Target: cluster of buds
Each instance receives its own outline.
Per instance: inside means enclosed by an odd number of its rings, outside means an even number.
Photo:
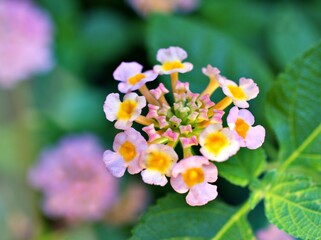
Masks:
[[[116,80],[120,82],[118,86],[119,91],[125,94],[121,102],[119,93],[112,93],[107,96],[104,105],[104,111],[109,121],[115,121],[115,127],[124,131],[117,134],[113,144],[113,151],[107,150],[104,154],[104,161],[107,168],[114,176],[119,177],[123,176],[126,170],[131,174],[141,173],[142,178],[145,183],[163,186],[167,184],[170,177],[170,184],[177,193],[188,193],[186,199],[187,203],[192,206],[203,205],[217,197],[217,187],[211,183],[217,181],[218,171],[213,161],[221,162],[227,160],[242,147],[255,149],[261,146],[265,137],[265,129],[261,126],[254,126],[254,117],[246,108],[250,107],[247,101],[256,97],[260,91],[252,79],[241,78],[238,85],[234,82],[220,75],[220,70],[209,65],[201,70],[209,79],[209,84],[201,94],[193,93],[189,88],[189,83],[179,81],[179,73],[185,73],[193,70],[193,64],[182,61],[187,58],[187,53],[179,47],[170,47],[158,50],[157,59],[161,64],[154,66],[153,70],[142,72],[142,66],[135,62],[123,62],[118,66],[113,75]],[[146,83],[155,80],[157,75],[170,75],[172,92],[174,101],[172,105],[168,103],[169,99],[164,96],[170,92],[161,82],[156,89],[148,90]],[[211,96],[220,86],[226,97],[216,104],[210,99]],[[148,137],[146,141],[141,133],[132,128],[133,121],[142,125],[142,129]],[[228,126],[223,127],[222,120],[226,108],[233,103],[235,105],[230,110],[226,120]],[[148,112],[146,116],[141,115],[146,103],[148,107]],[[179,149],[180,144],[182,151],[181,156],[177,153]],[[142,96],[137,95],[134,90],[139,90]]]

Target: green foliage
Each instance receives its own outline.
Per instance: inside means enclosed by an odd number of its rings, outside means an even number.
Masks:
[[[197,240],[212,239],[247,240],[254,239],[254,237],[250,227],[243,213],[243,208],[237,209],[229,206],[218,200],[209,203],[205,206],[199,207],[193,207],[186,205],[183,195],[171,194],[166,197],[159,200],[155,206],[151,207],[141,220],[141,222],[133,231],[133,236],[130,240],[169,239],[178,239],[176,240],[189,239]]]
[[[281,74],[277,82],[273,87],[268,97],[267,108],[267,117],[279,140],[280,148],[279,161],[286,162],[285,165],[296,164],[307,164],[309,163],[320,166],[321,162],[320,149],[321,138],[320,134],[321,130],[320,118],[321,114],[321,97],[320,93],[321,65],[320,61],[321,55],[321,44],[318,45],[306,53],[300,58],[291,63],[286,69],[285,73]]]
[[[220,163],[215,163],[219,171],[219,175],[223,177],[232,183],[243,187],[247,185],[257,178],[264,170],[265,166],[265,155],[262,149],[253,150],[245,149],[241,149],[237,154],[231,157],[228,161]]]
[[[321,32],[318,30],[313,21],[311,21],[301,8],[288,6],[289,5],[281,5],[276,8],[272,14],[271,21],[268,28],[269,49],[275,62],[282,68],[290,61],[294,59],[304,52],[308,47],[312,46],[321,36]]]
[[[299,237],[303,239],[321,239],[321,185],[314,184],[308,177],[295,174],[281,174],[273,181],[271,189],[266,192],[265,203],[267,216],[269,220],[281,229],[296,237]]]

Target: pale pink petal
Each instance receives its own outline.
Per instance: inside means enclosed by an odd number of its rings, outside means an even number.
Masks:
[[[142,128],[143,131],[146,132],[149,138],[148,141],[151,142],[161,137],[156,131],[154,125],[155,124],[150,124],[152,125],[149,125],[145,127]]]
[[[240,86],[246,94],[247,96],[247,100],[253,99],[254,98],[258,95],[259,91],[259,89],[256,83],[251,79],[244,78],[240,78],[239,82]]]
[[[114,79],[120,81],[126,82],[128,78],[129,78],[136,75],[136,74],[141,73],[143,68],[142,65],[136,62],[122,62],[116,69],[113,74]]]
[[[205,69],[203,66],[202,70],[203,74],[209,77],[212,77],[216,79],[219,79],[220,70],[218,68],[214,67],[212,67],[209,63]]]
[[[108,170],[113,176],[117,177],[121,177],[124,175],[126,168],[125,161],[124,163],[122,156],[117,153],[116,153],[109,150],[105,151],[103,156],[103,160]]]
[[[235,106],[231,108],[227,117],[227,123],[230,128],[233,129],[235,128],[235,123],[237,120],[239,116],[239,110],[237,106]]]
[[[170,183],[174,190],[177,192],[183,194],[181,193],[186,193],[189,189],[187,185],[185,183],[182,177],[182,175],[178,175],[180,176],[174,177],[172,176],[170,179]]]
[[[211,183],[216,181],[218,177],[218,170],[216,166],[212,163],[208,162],[208,164],[207,165],[203,165],[203,169],[205,174],[205,180],[206,182],[210,182]]]
[[[246,147],[250,149],[256,149],[262,145],[264,141],[265,137],[265,128],[260,125],[253,127],[248,131],[245,141],[246,141]]]
[[[201,184],[198,184],[192,187],[186,197],[186,199],[187,203],[191,206],[199,206],[204,205],[210,201],[214,200],[217,196],[218,195],[217,190],[217,186],[209,184],[205,182]]]
[[[117,120],[114,125],[116,129],[124,130],[129,129],[132,125],[133,122],[131,121],[121,120]]]
[[[161,135],[164,137],[166,137],[172,141],[174,141],[174,142],[178,139],[179,135],[179,133],[173,131],[173,130],[169,128]]]
[[[173,177],[177,177],[179,174],[184,173],[187,169],[192,168],[199,168],[203,166],[201,165],[205,165],[209,164],[209,163],[208,159],[202,156],[194,156],[187,158],[183,159],[174,165],[173,169],[172,170],[172,175]]]
[[[112,93],[108,95],[107,94],[106,100],[105,100],[103,108],[107,119],[110,121],[113,121],[117,119],[117,114],[119,110],[119,106],[121,102],[120,103],[119,94],[117,93]]]
[[[144,182],[149,184],[156,185],[164,186],[166,185],[168,181],[165,175],[160,173],[160,172],[152,170],[151,170],[146,169],[142,171],[141,174]]]
[[[163,63],[167,61],[174,61],[178,60],[181,61],[187,58],[187,54],[186,51],[179,47],[170,47],[166,49],[160,49],[158,50],[156,60],[162,63]]]
[[[255,120],[254,117],[251,112],[245,109],[240,109],[239,113],[239,117],[243,119],[247,124],[251,126],[253,125]]]
[[[142,169],[143,169],[141,165],[138,157],[136,158],[129,163],[128,168],[128,172],[131,174],[136,174],[142,171]]]
[[[198,141],[196,136],[191,136],[193,137],[181,137],[180,139],[181,145],[182,143],[183,148],[191,147],[192,146],[196,146],[198,145]]]

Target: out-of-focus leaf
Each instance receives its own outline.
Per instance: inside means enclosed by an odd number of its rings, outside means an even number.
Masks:
[[[269,18],[270,22],[267,34],[270,51],[275,62],[282,68],[289,62],[294,59],[300,55],[309,47],[316,43],[321,37],[321,32],[309,18],[301,9],[296,8],[289,5],[281,5],[274,11]]]
[[[254,239],[254,236],[243,212],[229,206],[217,200],[209,203],[205,206],[199,207],[191,207],[186,204],[183,195],[173,194],[166,197],[158,201],[157,205],[149,209],[149,210],[143,217],[140,224],[135,227],[133,231],[133,236],[130,240],[169,239],[175,239],[179,240],[188,239],[196,239],[200,240],[207,239],[224,240],[222,239],[237,240],[249,240]]]
[[[243,187],[247,185],[262,173],[265,167],[265,155],[263,149],[250,150],[248,149],[241,149],[238,153],[225,162],[220,163],[216,163],[219,171],[219,175],[223,177],[232,183]]]
[[[138,25],[133,26],[133,23],[128,21],[120,14],[114,11],[94,10],[89,13],[83,20],[81,26],[80,39],[81,37],[82,46],[85,51],[86,64],[94,64],[103,61],[112,60],[120,56],[126,52],[135,42],[136,36],[132,30],[135,26],[136,34],[139,30]]]
[[[210,22],[213,27],[230,34],[244,42],[253,46],[253,44],[260,48],[262,42],[260,41],[262,37],[265,25],[270,19],[268,16],[270,6],[258,1],[230,0],[220,1],[204,0],[201,6],[200,10],[201,14],[206,20]]]
[[[321,239],[321,227],[320,229],[321,221],[321,186],[312,183],[308,177],[302,175],[292,174],[280,174],[274,181],[270,190],[266,192],[265,203],[267,218],[280,229],[285,231],[295,237],[314,240]]]
[[[268,119],[277,136],[280,146],[279,161],[283,162],[282,167],[284,169],[290,165],[294,164],[311,166],[311,170],[315,170],[320,169],[321,161],[321,125],[320,121],[321,111],[321,87],[320,83],[321,75],[321,43],[308,51],[301,57],[291,63],[283,74],[281,74],[271,91],[268,97],[267,112]]]
[[[201,68],[205,67],[209,64],[218,67],[223,75],[238,82],[238,78],[243,77],[253,78],[258,84],[260,88],[260,95],[251,103],[259,122],[262,122],[264,109],[263,105],[263,101],[272,81],[272,76],[270,71],[266,65],[251,51],[220,31],[209,27],[200,22],[189,21],[182,18],[166,16],[156,15],[150,19],[147,35],[147,43],[150,57],[155,64],[156,53],[159,48],[166,48],[170,46],[179,46],[185,49],[189,56],[187,60],[193,63],[194,67],[194,71],[184,74],[179,75],[181,80],[190,82],[192,91],[200,92],[208,85],[208,79],[202,73]],[[169,80],[165,80],[167,83]]]
[[[123,240],[128,239],[128,232],[127,235],[123,228],[122,229],[118,227],[114,226],[110,226],[106,224],[100,223],[98,223],[93,227],[95,232],[96,238],[98,240],[105,240],[109,239],[116,240]]]

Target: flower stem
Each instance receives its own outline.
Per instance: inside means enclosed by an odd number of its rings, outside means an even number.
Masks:
[[[140,88],[139,87],[139,91],[140,91],[142,95],[144,95],[148,103],[158,106],[161,104],[154,98],[154,97],[150,92],[145,84]]]
[[[138,116],[135,120],[135,122],[136,122],[142,125],[146,125],[147,126],[151,124],[155,124],[155,122],[151,119],[144,116],[140,116],[142,115]]]
[[[170,73],[171,83],[173,94],[175,91],[176,86],[178,79],[178,72],[175,72],[171,74]]]
[[[223,99],[214,106],[214,109],[220,110],[224,110],[227,107],[232,103],[232,99],[230,97],[226,97]]]
[[[210,81],[208,85],[205,90],[201,93],[200,97],[205,96],[207,93],[210,97],[212,95],[215,90],[219,87],[219,84],[217,80],[213,77],[212,78],[211,76]]]

